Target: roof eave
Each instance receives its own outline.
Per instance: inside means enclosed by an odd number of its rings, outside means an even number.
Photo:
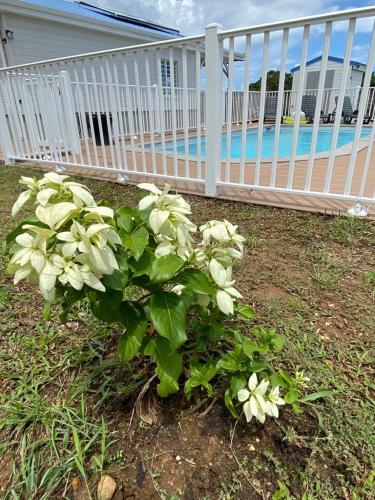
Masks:
[[[317,62],[321,61],[322,57],[323,56],[318,56],[306,62],[306,66],[309,66],[316,63]],[[328,56],[328,60],[332,62],[337,62],[341,64],[343,64],[343,59],[335,56]],[[355,65],[362,66],[366,67],[366,64],[358,61],[350,60],[350,65],[354,66]],[[300,70],[300,65],[298,65],[290,69],[290,73],[295,73],[295,72]]]

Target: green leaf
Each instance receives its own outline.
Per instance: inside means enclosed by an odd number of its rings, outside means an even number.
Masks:
[[[179,390],[178,378],[180,377],[182,370],[182,356],[176,352],[173,352],[169,341],[163,337],[158,336],[156,337],[151,337],[144,349],[144,354],[147,356],[151,356],[157,365],[156,372],[160,381],[157,387],[157,392],[160,397],[165,397]]]
[[[272,498],[272,500],[276,500],[289,499],[290,497],[289,490],[285,484],[278,480],[277,482],[279,487],[279,489],[274,492]]]
[[[217,360],[213,359],[211,360],[210,360],[206,363],[200,368],[200,374],[199,376],[202,381],[209,381],[216,375],[217,371],[217,366],[216,368]]]
[[[261,346],[255,342],[254,342],[249,339],[245,339],[243,343],[243,348],[244,352],[248,357],[252,358],[254,353],[257,352],[261,353],[265,353],[269,350]]]
[[[141,218],[142,221],[148,221],[149,219],[150,214],[154,207],[152,203],[148,208],[139,211]]]
[[[72,306],[73,305],[84,297],[84,291],[82,290],[76,290],[72,288],[68,288],[63,298],[62,311],[59,315],[60,321],[64,323],[67,319],[68,314]]]
[[[184,302],[187,310],[190,308],[190,307],[195,301],[194,293],[192,291],[185,287],[180,293],[179,295]]]
[[[234,331],[234,336],[237,341],[242,347],[244,352],[249,358],[253,358],[254,353],[260,353],[264,354],[268,352],[269,349],[267,345],[260,344],[250,339],[240,332],[238,331]]]
[[[313,406],[312,409],[316,415],[318,422],[319,429],[325,431],[324,426],[324,421],[323,416],[319,412],[315,406]],[[298,406],[298,407],[300,410],[301,413],[303,411],[297,403],[296,404],[292,406],[293,410],[294,410],[293,406]]]
[[[158,291],[152,295],[150,302],[150,316],[153,324],[160,335],[167,338],[171,344],[174,351],[183,344],[187,339],[186,328],[186,305],[183,299],[177,295],[170,292]]]
[[[288,386],[292,386],[295,385],[295,381],[288,373],[281,369],[280,371],[279,369],[279,374],[285,381],[285,382]]]
[[[184,390],[186,394],[190,394],[193,388],[200,386],[203,386],[207,391],[210,396],[213,391],[211,384],[208,382],[217,374],[216,360],[210,360],[204,364],[200,364],[195,360],[191,360],[189,370],[191,375],[185,384]]]
[[[125,288],[128,282],[128,271],[115,270],[112,274],[113,275],[104,276],[101,281],[107,289],[109,288],[114,290],[123,291]]]
[[[52,302],[44,300],[43,313],[43,318],[47,321],[51,319],[51,308]]]
[[[265,360],[254,360],[249,364],[249,368],[251,372],[260,372],[268,369],[270,365],[269,366],[269,362]]]
[[[116,251],[115,255],[119,268],[120,271],[127,271],[129,268],[127,258],[126,256],[123,248],[119,246]]]
[[[255,351],[256,352],[264,352],[260,346],[255,342],[254,342],[251,340],[247,339],[242,343],[243,351],[249,358],[252,358]]]
[[[115,211],[115,216],[118,229],[122,229],[128,233],[132,231],[136,223],[142,222],[141,216],[139,210],[135,208],[129,207],[121,207]]]
[[[282,350],[285,344],[285,339],[283,336],[279,335],[274,335],[272,340],[271,343],[271,350],[274,352],[278,352]]]
[[[196,346],[195,349],[196,352],[202,352],[206,350],[208,343],[208,336],[206,335],[199,335],[197,338],[197,340],[195,346]]]
[[[127,206],[123,206],[116,209],[115,214],[116,220],[121,217],[125,217],[130,216],[138,223],[142,222],[142,219],[140,211],[136,208]]]
[[[303,403],[317,400],[318,399],[328,398],[333,396],[334,395],[340,391],[334,390],[331,391],[325,390],[317,392],[311,393],[303,397],[298,399],[299,402]]]
[[[154,252],[147,248],[146,248],[142,255],[138,261],[133,258],[129,259],[128,262],[129,267],[133,272],[133,277],[141,276],[145,274],[149,274],[150,270],[151,270],[152,264],[155,259]]]
[[[150,280],[154,282],[163,282],[167,281],[174,276],[179,269],[184,265],[184,261],[176,255],[171,254],[158,258],[153,262],[150,274]]]
[[[241,369],[241,365],[243,361],[242,350],[241,346],[237,346],[233,351],[230,351],[223,355],[217,364],[217,369],[233,372],[239,371]]]
[[[118,322],[122,322],[120,307],[122,300],[123,296],[122,292],[118,291],[107,290],[106,292],[98,292],[91,289],[88,295],[90,302],[91,309],[94,315],[99,319],[108,323]]]
[[[288,385],[283,378],[279,375],[275,373],[273,373],[270,377],[269,375],[269,380],[272,387],[276,387],[279,386],[285,388],[289,387],[288,386]]]
[[[210,295],[213,293],[213,289],[206,275],[201,271],[197,269],[189,268],[185,269],[176,276],[176,282],[177,282],[186,286],[194,292],[200,294],[206,295]]]
[[[292,409],[295,414],[297,414],[297,415],[302,413],[302,409],[301,408],[297,403],[293,403],[292,405]]]
[[[252,331],[256,336],[259,342],[262,346],[264,350],[263,352],[267,352],[269,349],[273,352],[279,352],[283,348],[285,341],[284,337],[278,335],[274,329],[269,329],[263,326],[259,325],[252,329]]]
[[[135,223],[133,217],[129,215],[126,215],[118,217],[116,221],[118,229],[123,230],[128,233],[132,231]]]
[[[137,262],[143,253],[145,248],[148,244],[149,234],[146,228],[141,227],[132,233],[127,233],[123,230],[119,230],[119,235],[123,244],[125,248],[129,249],[132,253]]]
[[[234,418],[239,418],[239,416],[235,408],[233,403],[233,399],[231,389],[228,388],[225,392],[224,395],[224,401],[225,405]]]
[[[147,319],[143,309],[129,302],[123,302],[121,305],[121,314],[123,318],[123,323],[126,327],[126,331],[122,336],[119,342],[118,351],[121,359],[126,362],[129,361],[139,352],[147,326]]]
[[[201,386],[205,388],[207,391],[208,395],[212,395],[213,394],[213,390],[212,386],[209,382],[205,381],[200,381],[198,378],[194,377],[190,377],[186,382],[184,387],[184,391],[187,396],[191,396],[190,395],[194,388]]]
[[[231,337],[231,330],[227,328],[226,327],[225,325],[218,323],[213,323],[209,328],[207,333],[207,327],[206,325],[205,328],[207,335],[210,340],[214,340],[227,339]]]
[[[255,311],[252,307],[248,305],[243,305],[245,306],[240,306],[236,308],[236,312],[240,315],[247,319],[252,319],[257,316]]]
[[[245,375],[241,374],[240,375],[236,375],[231,377],[231,380],[230,387],[233,394],[237,395],[238,391],[246,387],[248,383],[248,381]]]
[[[285,395],[284,399],[287,404],[292,404],[296,402],[298,398],[299,394],[298,390],[296,389],[292,389]]]

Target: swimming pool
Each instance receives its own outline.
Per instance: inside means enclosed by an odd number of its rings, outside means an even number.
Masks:
[[[278,153],[278,158],[288,158],[291,153],[293,131],[293,127],[283,126],[280,130],[280,135]],[[297,150],[296,152],[297,156],[307,155],[310,153],[312,136],[312,127],[299,127]],[[261,159],[270,159],[273,155],[273,148],[274,144],[275,130],[273,126],[265,126],[263,132],[262,150]],[[316,153],[322,153],[330,150],[332,139],[333,127],[320,127],[318,131]],[[258,128],[247,129],[245,158],[250,160],[256,159],[257,147],[257,140]],[[241,155],[242,134],[242,130],[236,130],[231,132],[231,159],[240,159]],[[337,148],[344,146],[353,142],[355,130],[355,127],[340,127],[337,144]],[[188,143],[189,155],[193,157],[198,157],[197,137],[189,137]],[[227,135],[225,131],[222,135],[221,153],[222,159],[226,159],[227,141]],[[184,139],[177,139],[177,154],[181,155],[185,155],[185,144]],[[206,148],[205,135],[201,136],[201,157],[205,159],[206,153]],[[173,141],[169,140],[165,142],[166,152],[173,152],[174,148]],[[361,138],[370,134],[370,129],[362,129]],[[157,142],[155,146],[155,151],[162,151],[162,143]],[[146,148],[150,148],[149,144]]]

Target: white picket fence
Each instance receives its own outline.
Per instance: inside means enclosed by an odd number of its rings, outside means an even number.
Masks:
[[[375,31],[370,32],[366,71],[361,89],[344,85],[337,89],[324,89],[328,57],[333,31],[337,23],[348,23],[343,66],[343,83],[348,81],[356,24],[363,18],[375,18],[375,6],[287,21],[222,32],[217,25],[209,25],[203,35],[110,50],[0,69],[0,143],[7,164],[24,160],[117,172],[123,177],[148,176],[161,181],[171,179],[205,185],[206,194],[215,196],[218,189],[229,187],[318,196],[353,201],[374,202],[373,167],[372,158],[375,129],[374,121],[363,139],[363,121],[369,114],[373,119],[375,104],[375,89],[369,85],[375,60]],[[301,156],[298,142],[305,130],[297,119],[290,128],[291,144],[287,155],[280,153],[285,139],[281,117],[300,114],[304,95],[314,95],[316,99],[314,118],[310,127],[309,151]],[[323,49],[318,89],[305,90],[308,48],[311,26],[321,26],[323,31]],[[348,160],[345,172],[336,175],[341,128],[341,118],[345,96],[349,98],[354,109],[359,110],[352,126],[353,136],[346,153]],[[284,90],[290,34],[302,29],[299,84],[295,91]],[[269,91],[266,86],[270,52],[270,41],[275,34],[281,34],[279,65],[280,75],[278,91]],[[327,147],[322,184],[313,181],[321,167],[321,152],[317,148],[321,130],[320,114],[329,115],[331,140]],[[261,90],[249,91],[250,73],[254,68],[252,45],[262,37]],[[269,140],[264,122],[268,97],[278,97],[272,132],[272,151],[268,155],[263,152],[264,141]],[[181,62],[179,82],[172,78],[168,87],[162,83],[161,62],[167,58],[172,69],[176,60]],[[255,157],[248,156],[248,148],[255,122]],[[279,178],[279,164],[287,165],[284,183]],[[303,183],[297,180],[303,161],[305,170]],[[241,76],[241,89],[237,89],[239,72]],[[206,67],[202,79],[202,62]],[[238,150],[233,154],[234,141]],[[223,65],[228,73],[224,77]],[[337,185],[336,176],[342,180]]]

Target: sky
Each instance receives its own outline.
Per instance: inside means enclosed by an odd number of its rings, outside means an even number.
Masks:
[[[180,30],[184,36],[203,33],[206,25],[213,22],[221,24],[224,29],[237,28],[319,14],[326,12],[363,7],[375,4],[375,0],[189,0],[90,0],[100,6],[138,17],[148,19]],[[366,62],[373,23],[373,19],[364,19],[357,22],[352,54],[352,59],[362,62]],[[329,53],[334,56],[343,57],[347,32],[347,23],[335,23]],[[290,31],[287,70],[299,63],[301,53],[302,35],[302,28]],[[262,56],[262,35],[254,37],[252,45],[251,81],[255,81],[260,75]],[[316,26],[311,29],[309,38],[308,59],[321,54],[324,32],[324,26]],[[269,69],[278,69],[281,49],[281,32],[271,33],[270,48]],[[242,80],[241,73],[243,65],[239,62],[235,70],[235,88],[239,88]],[[235,50],[242,51],[244,46],[244,39],[237,39]]]

